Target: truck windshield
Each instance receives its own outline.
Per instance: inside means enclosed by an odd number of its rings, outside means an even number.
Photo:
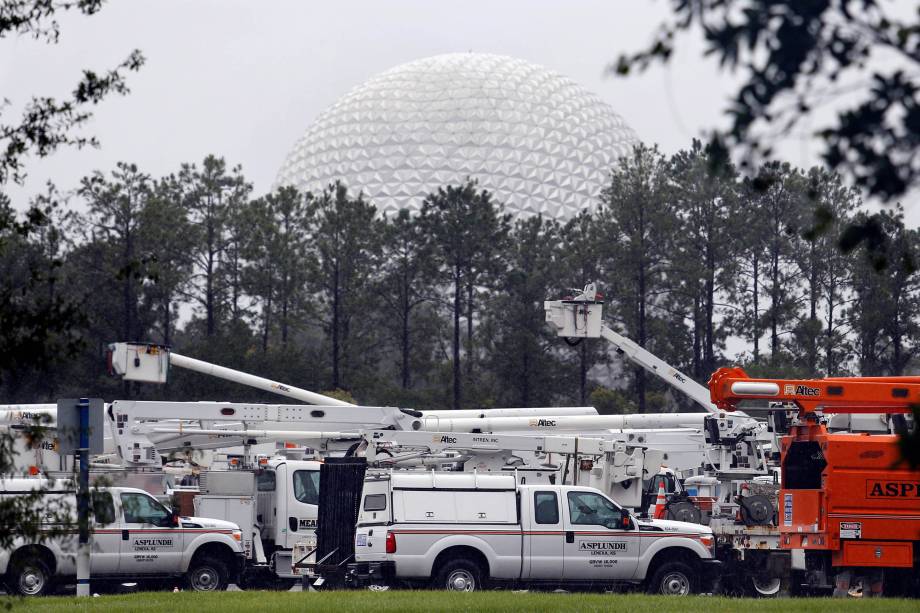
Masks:
[[[569,492],[567,496],[571,523],[575,525],[600,525],[617,524],[620,520],[620,509],[606,498],[597,493],[587,492]]]
[[[314,471],[301,470],[293,472],[293,485],[295,498],[300,502],[306,504],[317,505],[319,497],[320,475],[319,471]]]

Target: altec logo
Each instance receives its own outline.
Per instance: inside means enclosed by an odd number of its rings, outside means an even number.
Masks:
[[[432,441],[436,443],[440,443],[453,444],[457,442],[457,438],[445,435],[439,437],[437,436],[433,437]]]
[[[550,419],[531,419],[528,424],[532,427],[556,427],[556,420]]]
[[[868,480],[866,484],[866,494],[867,498],[904,498],[913,497],[920,498],[920,482],[901,481]]]
[[[786,384],[784,387],[784,395],[811,396],[818,396],[820,393],[820,388],[814,388],[803,385],[796,385]]]

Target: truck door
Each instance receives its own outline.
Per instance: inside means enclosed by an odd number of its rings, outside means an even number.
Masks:
[[[563,559],[564,532],[558,492],[551,490],[533,490],[531,516],[524,534],[525,542],[525,562],[523,572],[523,578],[542,579],[560,578],[560,563]]]
[[[91,546],[90,567],[91,573],[102,574],[114,574],[119,572],[119,563],[121,544],[121,530],[111,493],[104,491],[91,491],[91,499],[93,518],[93,532],[91,540]]]
[[[279,512],[278,523],[284,522],[282,528],[286,528],[284,542],[278,543],[285,548],[291,548],[305,536],[315,534],[318,511],[320,484],[320,473],[318,469],[299,468],[294,465],[288,464],[278,466],[278,480],[284,479],[286,486],[279,494],[285,496],[284,504],[279,506]]]
[[[151,574],[156,573],[174,573],[180,568],[181,556],[184,544],[182,530],[171,525],[171,514],[165,507],[149,495],[139,492],[121,492],[122,522],[119,573]]]
[[[565,492],[566,511],[563,518],[565,533],[563,575],[566,580],[574,581],[583,580],[630,580],[636,572],[640,553],[640,538],[635,526],[623,526],[623,511],[608,498],[594,491],[570,490]]]

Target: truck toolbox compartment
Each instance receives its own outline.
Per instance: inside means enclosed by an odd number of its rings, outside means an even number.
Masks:
[[[234,495],[243,496],[251,496],[255,490],[254,473],[247,471],[203,471],[199,478],[199,489],[202,494]]]
[[[834,564],[843,566],[896,567],[910,568],[913,564],[912,542],[850,541],[844,541],[840,555],[834,555]]]

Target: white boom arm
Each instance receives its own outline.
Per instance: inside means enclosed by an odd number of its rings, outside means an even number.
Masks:
[[[327,406],[345,406],[352,407],[356,405],[327,396],[268,379],[174,353],[168,347],[152,344],[128,343],[111,343],[108,348],[110,369],[113,373],[129,380],[157,383],[165,383],[168,376],[169,368],[173,366],[195,371],[309,403]]]
[[[658,377],[688,397],[710,414],[719,414],[718,409],[711,402],[709,390],[628,338],[619,334],[603,323],[602,316],[603,301],[597,292],[594,284],[588,284],[582,292],[571,299],[544,301],[546,320],[556,327],[558,335],[568,338],[595,338],[602,337],[614,345],[618,352],[624,355],[632,362]]]
[[[111,343],[108,348],[109,371],[128,380],[157,383],[166,383],[170,367],[178,367],[231,381],[315,405],[356,407],[356,405],[294,386],[214,364],[172,352],[168,347],[154,344],[130,343]],[[543,415],[596,415],[597,411],[592,407],[535,407],[531,408],[507,408],[446,411],[424,411],[425,415],[460,417],[499,417]],[[56,408],[54,404],[48,407]]]
[[[467,418],[433,417],[423,414],[421,429],[428,431],[453,432],[538,432],[544,434],[548,432],[592,432],[610,430],[635,429],[662,429],[685,428],[699,429],[703,428],[704,413],[663,413],[658,414],[606,415],[588,415],[528,416],[507,416],[476,418]]]
[[[711,402],[709,390],[634,342],[616,332],[604,324],[601,328],[601,336],[614,345],[618,352],[624,355],[631,361],[657,376],[684,394],[708,412],[714,414],[718,413],[717,407]]]
[[[344,433],[357,433],[367,428],[390,428],[398,430],[418,430],[421,426],[417,412],[387,407],[355,407],[348,411],[338,411],[337,407],[319,406],[202,402],[136,401],[115,400],[111,405],[113,436],[117,453],[129,466],[159,466],[161,453],[191,449],[216,449],[238,445],[240,440],[262,442],[290,439],[313,438],[317,431],[330,433],[330,439],[342,438]]]

